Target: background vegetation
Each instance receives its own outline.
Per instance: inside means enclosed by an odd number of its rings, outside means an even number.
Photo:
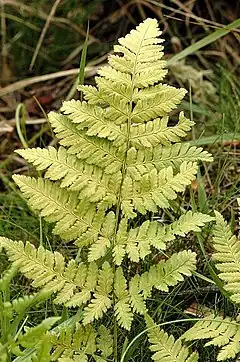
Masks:
[[[240,90],[239,86],[240,42],[240,2],[220,0],[176,0],[162,1],[146,0],[116,1],[90,0],[92,1],[64,0],[49,1],[45,0],[1,0],[0,113],[0,234],[13,239],[29,240],[36,245],[42,242],[54,249],[58,239],[51,235],[51,227],[31,212],[15,187],[11,179],[12,173],[33,173],[24,161],[14,154],[13,150],[26,146],[44,146],[56,144],[45,114],[50,110],[59,108],[63,99],[77,98],[76,83],[81,53],[86,39],[87,25],[89,19],[89,32],[87,52],[87,65],[85,73],[85,82],[91,84],[98,67],[106,62],[108,53],[118,38],[124,35],[146,17],[154,17],[158,19],[165,39],[165,50],[169,65],[168,82],[186,87],[189,92],[185,101],[181,106],[196,123],[193,133],[188,136],[191,142],[203,145],[214,155],[214,163],[207,167],[202,167],[197,181],[192,186],[189,195],[184,195],[182,202],[185,208],[191,203],[198,211],[209,212],[216,207],[234,226],[234,216],[236,212],[236,197],[239,193],[240,113]],[[194,277],[172,290],[160,306],[157,300],[153,300],[152,307],[156,315],[163,321],[180,318],[183,310],[189,315],[198,316],[210,310],[217,310],[224,314],[236,315],[237,313],[220,292],[206,282]],[[209,230],[205,230],[204,255],[200,252],[196,236],[186,240],[186,244],[196,249],[202,269],[206,270],[205,258],[212,253],[207,241]],[[202,354],[203,361],[214,361],[214,350],[203,349]],[[14,290],[22,286],[22,291],[26,293],[30,287],[25,280],[15,280]],[[144,348],[136,350],[137,342],[133,353],[137,361],[143,361],[145,357]],[[181,334],[184,326],[179,324],[168,327],[170,333]],[[32,322],[37,321],[39,313],[47,314],[51,306],[46,305],[44,310],[34,311]],[[235,21],[229,33],[221,37],[219,31]],[[60,251],[71,256],[71,247],[62,245]],[[199,40],[203,39],[207,42],[207,36],[212,37],[206,46],[197,45]],[[5,268],[5,261],[1,259],[0,272]],[[182,54],[182,60],[174,61],[178,53]],[[186,48],[185,54],[180,52]]]

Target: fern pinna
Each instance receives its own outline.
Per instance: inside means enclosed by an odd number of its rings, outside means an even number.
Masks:
[[[170,224],[161,224],[150,215],[159,215],[159,210],[171,209],[174,201],[196,177],[199,161],[211,162],[211,157],[206,151],[181,141],[194,124],[180,112],[178,122],[169,125],[169,113],[176,108],[186,93],[186,89],[180,89],[161,83],[167,73],[159,27],[155,19],[147,19],[133,30],[114,47],[115,54],[109,56],[108,65],[100,69],[96,78],[96,87],[88,85],[79,86],[85,101],[71,100],[63,103],[60,113],[50,112],[49,120],[60,144],[58,150],[52,147],[20,150],[16,151],[40,171],[45,171],[44,176],[37,179],[18,174],[13,177],[32,208],[48,221],[55,223],[53,231],[66,242],[75,242],[77,259],[67,260],[58,251],[52,252],[41,246],[37,249],[32,244],[0,238],[0,242],[10,259],[26,277],[32,280],[32,285],[40,290],[55,295],[55,302],[69,308],[82,308],[80,322],[71,332],[58,329],[58,333],[47,339],[49,347],[46,351],[46,360],[73,361],[86,361],[93,358],[97,361],[118,360],[117,344],[121,341],[117,338],[118,327],[130,330],[135,313],[141,314],[149,324],[147,301],[154,289],[166,292],[195,270],[196,254],[187,249],[171,255],[166,251],[159,260],[154,255],[160,255],[177,236],[184,236],[191,231],[197,231],[213,218],[200,213],[188,211]],[[191,354],[185,347],[180,351],[181,342],[176,342],[163,331],[159,331],[159,338],[164,337],[169,348],[163,352],[164,345],[155,341],[157,337],[150,336],[151,349],[156,352],[152,358],[157,361],[175,361],[196,361],[196,353]],[[100,320],[106,315],[113,315],[114,322],[107,331]],[[61,344],[66,336],[70,349],[59,348]],[[104,338],[108,341],[102,350],[97,346]],[[90,339],[83,337],[87,327]],[[135,262],[139,265],[137,275]],[[75,332],[79,340],[74,340]],[[55,332],[48,331],[48,336]]]
[[[230,301],[237,305],[239,308],[240,298],[240,241],[233,233],[230,227],[219,212],[215,211],[216,219],[216,224],[213,231],[213,237],[212,242],[214,249],[213,260],[217,269],[219,278],[223,281],[223,287],[225,290]],[[217,357],[217,361],[224,361],[232,357],[235,361],[239,360],[240,352],[240,317],[239,313],[235,319],[234,318],[210,315],[199,321],[183,335],[183,339],[188,341],[199,340],[210,340],[204,345],[207,346],[213,345],[220,348]],[[240,199],[238,199],[238,204],[240,207]]]

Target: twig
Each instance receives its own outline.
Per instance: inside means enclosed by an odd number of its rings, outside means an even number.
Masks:
[[[36,83],[46,81],[53,79],[57,79],[56,78],[69,76],[76,75],[79,73],[79,68],[74,68],[76,69],[73,69],[57,72],[52,73],[39,76],[33,77],[18,81],[5,87],[1,88],[0,89],[0,97],[2,96],[10,93],[24,88]],[[92,66],[87,66],[85,70],[86,74],[86,76],[91,76],[96,74],[97,68],[98,67]]]
[[[61,0],[55,0],[55,1],[50,12],[45,24],[43,28],[40,36],[35,50],[33,55],[29,69],[30,71],[32,70],[36,60],[38,54],[43,41],[46,34],[47,30],[54,15],[59,4]]]

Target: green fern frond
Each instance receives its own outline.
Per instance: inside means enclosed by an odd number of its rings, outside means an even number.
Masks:
[[[151,356],[154,361],[161,362],[198,362],[198,355],[196,352],[190,353],[188,347],[184,346],[181,339],[175,340],[174,335],[169,335],[157,326],[149,316],[146,316],[147,327],[149,328],[148,333],[148,337],[150,344],[150,350],[155,353]]]
[[[140,280],[140,276],[138,275],[136,275],[130,280],[129,285],[129,289],[130,303],[134,312],[145,315],[147,312],[145,301],[142,294],[140,292],[140,286],[139,288]]]
[[[19,335],[18,340],[19,342],[22,346],[27,348],[34,347],[37,341],[42,339],[43,334],[50,330],[51,327],[60,320],[60,317],[51,317],[44,320],[38,325],[36,327],[26,328],[25,329],[25,333]]]
[[[88,201],[78,202],[77,193],[73,192],[65,192],[65,190],[60,188],[58,184],[42,179],[43,178],[36,179],[29,177],[16,175],[13,176],[14,180],[18,185],[25,196],[28,200],[31,207],[35,210],[40,211],[41,216],[45,217],[50,222],[56,222],[53,232],[59,235],[66,240],[78,240],[78,244],[90,244],[97,240],[98,234],[100,231],[106,214],[102,211],[97,211],[95,205],[87,202]]]
[[[210,216],[209,215],[198,212],[194,213],[190,210],[181,215],[177,221],[175,221],[171,224],[166,227],[166,240],[169,241],[174,239],[175,235],[184,236],[191,231],[199,232],[201,231],[200,227],[204,226],[205,224],[215,220],[215,218]]]
[[[151,266],[149,270],[141,275],[139,285],[140,290],[144,295],[146,297],[150,296],[153,287],[159,290],[167,292],[169,291],[169,287],[175,285],[179,282],[183,281],[185,276],[191,276],[196,267],[196,255],[194,252],[183,250],[185,251],[173,254],[167,261],[161,260],[158,264]]]
[[[98,330],[99,336],[97,339],[97,349],[101,351],[101,356],[104,358],[110,357],[113,351],[113,338],[111,334],[107,328],[103,325],[101,325]]]
[[[186,93],[186,89],[175,89],[167,93],[160,93],[153,97],[148,97],[141,99],[137,102],[132,114],[133,120],[136,123],[140,123],[148,121],[155,118],[159,116],[164,116],[172,110],[175,109],[184,97]],[[186,120],[181,112],[181,117],[179,121],[179,129],[181,124],[185,124]],[[189,129],[194,123],[188,120]]]
[[[184,236],[191,231],[199,232],[201,227],[207,223],[215,219],[205,214],[199,213],[194,213],[191,211],[187,211],[185,214],[181,215],[179,219],[167,226],[162,226],[159,222],[155,221],[150,221],[148,220],[142,223],[140,227],[132,229],[125,235],[124,244],[124,249],[128,255],[130,259],[134,262],[138,262],[140,259],[144,259],[151,251],[151,247],[154,247],[159,250],[165,250],[167,242],[174,240],[176,235]]]
[[[84,304],[91,298],[91,294],[95,289],[98,277],[98,268],[94,262],[89,264],[88,268],[83,264],[79,264],[74,260],[70,260],[67,265],[62,255],[58,252],[53,253],[45,249],[41,246],[37,249],[30,243],[23,244],[21,241],[14,241],[4,238],[0,238],[10,260],[19,267],[19,270],[28,278],[33,280],[32,285],[37,288],[42,288],[42,291],[48,293],[58,293],[55,302],[59,304],[79,305]],[[79,298],[80,293],[85,298]]]
[[[114,288],[115,295],[117,299],[114,307],[116,319],[117,319],[119,325],[124,328],[128,330],[130,330],[133,318],[133,314],[130,307],[130,297],[127,288],[127,283],[123,273],[123,271],[121,267],[117,267],[115,275]]]
[[[34,348],[33,353],[29,357],[28,361],[32,362],[39,361],[43,361],[50,362],[49,354],[51,346],[47,337],[48,332],[52,327],[55,324],[60,320],[60,317],[52,317],[44,319],[39,325],[32,327],[25,327],[24,332],[22,331],[17,334],[15,338],[11,340],[11,336],[9,334],[9,350],[15,355],[21,357],[23,356],[23,352],[21,347],[29,349]]]
[[[0,279],[0,291],[5,291],[8,286],[10,285],[11,281],[16,274],[18,270],[18,266],[16,265],[11,265],[10,268],[5,271]],[[3,240],[5,239],[5,241],[9,239],[5,238],[2,238]],[[2,242],[2,247],[3,249],[4,245]],[[1,243],[1,237],[0,239],[0,243]]]
[[[51,361],[88,361],[88,355],[93,355],[96,350],[96,338],[97,334],[91,325],[84,326],[78,323],[77,323],[74,331],[69,327],[61,328],[59,333],[49,332],[48,335],[52,348],[51,357]]]
[[[51,252],[42,246],[38,248],[31,244],[0,238],[0,250],[3,246],[12,264],[44,294],[54,295],[54,302],[68,308],[78,308],[81,313],[81,323],[75,326],[63,324],[45,334],[31,362],[43,359],[62,362],[87,361],[105,362],[111,359],[117,360],[116,324],[114,332],[114,344],[110,331],[103,326],[98,329],[101,319],[108,313],[114,313],[114,317],[120,327],[130,331],[135,312],[147,317],[146,301],[154,288],[164,292],[194,272],[196,263],[196,254],[186,250],[172,255],[156,264],[150,262],[155,259],[153,252],[165,250],[168,242],[191,231],[197,231],[213,218],[189,211],[168,225],[148,220],[148,212],[162,214],[161,209],[171,208],[172,202],[196,177],[199,161],[211,162],[211,155],[201,148],[179,143],[194,124],[180,112],[178,122],[168,122],[169,112],[176,108],[186,93],[184,89],[179,89],[160,83],[167,72],[163,54],[161,34],[156,19],[147,19],[114,46],[115,54],[109,55],[108,66],[99,69],[95,87],[83,85],[79,86],[84,96],[84,101],[71,100],[63,103],[60,113],[49,112],[49,120],[60,143],[59,148],[21,150],[17,152],[44,173],[42,178],[36,179],[23,176],[13,176],[32,208],[48,221],[55,223],[53,232],[66,241],[75,243],[76,259],[65,260],[59,252]],[[191,354],[183,344],[159,330],[150,336],[155,361],[197,362],[197,354]],[[138,275],[130,262],[139,262],[152,253],[142,275]],[[124,262],[128,269],[128,278],[120,265]],[[13,304],[9,303],[9,316],[14,316]],[[19,354],[22,347],[13,343]],[[138,220],[131,220],[142,214]],[[27,299],[21,303],[27,305]]]
[[[231,293],[231,299],[236,303],[240,303],[240,242],[235,235],[233,235],[230,228],[224,220],[221,214],[215,211],[216,219],[216,225],[213,232],[213,244],[215,251],[213,257],[216,262],[216,268],[220,271],[219,276],[225,283],[224,287],[227,291]]]
[[[136,180],[140,180],[143,175],[151,170],[155,168],[159,171],[164,168],[171,166],[175,171],[179,170],[180,166],[183,162],[190,161],[199,161],[210,162],[212,161],[212,157],[207,151],[203,151],[202,148],[198,148],[187,143],[177,143],[170,146],[166,147],[159,145],[151,149],[149,148],[136,150],[134,147],[130,148],[127,154],[127,175]]]
[[[107,328],[102,325],[96,331],[90,324],[84,326],[78,322],[74,328],[68,326],[60,328],[58,332],[49,331],[48,335],[48,339],[51,344],[51,361],[85,361],[89,361],[89,357],[93,357],[97,361],[107,361],[107,358],[112,355],[113,347],[113,339],[111,334]]]
[[[170,200],[174,200],[177,196],[177,192],[183,192],[186,186],[190,184],[195,178],[197,171],[197,163],[185,162],[181,164],[179,173],[174,175],[172,167],[165,168],[157,172],[157,170],[153,169],[142,177],[140,181],[134,181],[128,177],[124,178],[122,189],[122,210],[126,217],[132,218],[136,216],[134,209],[142,214],[146,214],[147,210],[154,212],[157,212],[157,207],[168,208]]]
[[[113,173],[118,171],[121,169],[124,157],[125,148],[117,148],[112,145],[110,141],[96,137],[87,136],[85,132],[78,130],[76,125],[72,123],[70,119],[63,115],[59,114],[55,112],[50,112],[48,116],[50,122],[57,136],[60,140],[60,144],[68,148],[68,152],[71,154],[75,154],[79,159],[84,160],[89,164],[96,164],[100,167],[104,168],[106,173]]]
[[[209,339],[211,340],[204,345],[207,346],[213,345],[214,346],[220,347],[220,351],[217,357],[217,361],[224,361],[230,358],[235,358],[240,352],[240,347],[239,343],[240,337],[240,325],[238,321],[239,319],[235,321],[228,317],[224,318],[220,316],[209,315],[209,316],[199,321],[181,337],[187,341],[199,340],[204,339]]]
[[[60,187],[68,188],[68,190],[77,191],[79,192],[78,198],[87,198],[91,202],[101,202],[104,204],[105,199],[108,203],[112,204],[116,203],[116,195],[119,190],[121,179],[121,173],[120,171],[111,175],[105,174],[101,168],[81,162],[76,156],[69,154],[65,148],[61,147],[57,150],[50,146],[48,149],[42,149],[38,148],[34,149],[27,149],[16,151],[28,161],[34,164],[38,170],[47,170],[44,177],[53,180],[61,180]]]
[[[146,87],[160,81],[166,75],[167,71],[163,69],[166,64],[165,62],[161,61],[163,54],[163,47],[158,45],[164,41],[158,37],[162,34],[161,33],[157,25],[157,21],[154,19],[147,19],[136,28],[137,29],[131,31],[126,37],[119,39],[119,45],[114,46],[114,51],[123,53],[124,55],[123,59],[112,54],[109,58],[109,63],[117,70],[126,74],[129,73],[134,76],[133,83],[134,87],[140,88],[142,87]]]
[[[130,144],[134,147],[138,148],[145,147],[153,147],[159,144],[164,144],[162,145],[169,146],[173,142],[178,142],[180,139],[180,137],[186,137],[186,131],[190,130],[193,123],[189,120],[185,118],[181,111],[179,123],[172,127],[168,127],[168,117],[158,118],[132,128],[130,131]]]
[[[12,311],[18,314],[22,314],[28,310],[31,307],[40,302],[42,302],[48,299],[51,293],[45,292],[40,292],[32,294],[31,294],[16,298],[11,301],[12,302],[8,304],[8,308],[11,308]]]
[[[118,147],[125,143],[127,138],[126,128],[121,128],[109,120],[113,116],[107,117],[106,111],[105,111],[100,107],[89,105],[89,103],[72,100],[63,103],[61,110],[65,114],[75,123],[80,124],[78,127],[80,130],[86,127],[87,128],[86,135],[89,136],[97,136],[100,138],[106,138],[112,141],[114,146]],[[125,122],[127,119],[127,114],[125,118]]]
[[[109,263],[105,261],[99,274],[98,283],[96,287],[96,292],[94,293],[94,297],[88,305],[84,310],[84,314],[83,323],[86,324],[90,323],[94,320],[101,318],[106,311],[111,307],[112,301],[110,297],[110,294],[112,290],[113,279],[114,275],[111,267]]]

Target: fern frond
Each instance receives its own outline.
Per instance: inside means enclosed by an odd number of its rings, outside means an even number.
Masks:
[[[89,103],[72,100],[64,102],[61,111],[69,117],[74,123],[79,124],[78,128],[82,129],[87,126],[86,136],[97,136],[100,138],[106,138],[112,141],[114,146],[118,147],[125,143],[127,138],[127,129],[119,126],[110,121],[112,117],[115,118],[118,116],[118,113],[109,116],[109,109],[108,112],[102,109],[101,107],[89,105]],[[119,104],[118,100],[116,99],[114,104]],[[126,115],[124,120],[127,120],[128,115]],[[117,107],[115,107],[115,113]]]
[[[128,271],[127,277],[121,265],[126,254],[132,262],[138,262],[152,252],[154,248],[161,251],[166,249],[167,243],[192,231],[196,231],[213,219],[205,215],[188,211],[177,220],[168,225],[162,225],[156,221],[149,221],[147,216],[138,218],[136,223],[132,219],[141,214],[160,212],[159,208],[170,208],[174,199],[197,177],[197,161],[211,161],[211,156],[200,148],[180,143],[194,123],[180,113],[178,122],[171,124],[168,120],[168,113],[177,107],[187,91],[179,89],[159,83],[166,74],[161,35],[156,19],[147,19],[114,47],[115,54],[109,56],[108,66],[100,69],[96,78],[96,86],[78,86],[84,95],[84,101],[71,100],[63,103],[61,114],[50,112],[49,119],[60,144],[59,148],[20,150],[18,153],[34,164],[38,170],[45,172],[43,178],[35,179],[23,176],[14,176],[14,179],[29,202],[30,206],[48,221],[55,223],[53,232],[66,241],[73,241],[76,248],[76,259],[65,260],[62,254],[46,250],[42,245],[38,248],[31,244],[0,238],[0,244],[13,264],[43,295],[54,295],[54,302],[68,308],[78,308],[81,313],[81,322],[74,326],[65,322],[44,335],[41,343],[31,362],[39,360],[66,362],[83,361],[106,362],[112,358],[113,340],[110,331],[103,327],[97,328],[105,314],[113,312],[118,325],[130,331],[135,312],[147,318],[146,300],[154,288],[164,292],[194,272],[196,263],[196,254],[190,251],[179,252],[156,264],[146,264],[142,275],[132,274],[137,270],[127,263]],[[159,329],[149,336],[155,360],[160,361],[197,362],[197,354],[191,354],[182,343]],[[14,316],[13,304],[9,303],[8,307],[10,317]],[[22,305],[27,305],[27,300],[23,300]],[[21,355],[20,348],[13,344]],[[118,357],[115,349],[114,360]]]
[[[189,162],[189,163],[184,162],[180,167],[180,171],[174,176],[172,167],[160,170],[158,173],[156,169],[152,169],[148,174],[143,175],[140,181],[133,181],[129,176],[124,179],[122,190],[122,208],[123,212],[127,217],[131,218],[136,216],[134,209],[143,214],[146,214],[147,210],[154,212],[156,212],[158,207],[165,208],[169,208],[169,200],[174,200],[177,196],[177,192],[183,192],[186,186],[190,184],[193,179],[194,181],[197,170],[197,164]]]
[[[103,325],[101,325],[98,330],[99,336],[97,339],[97,349],[101,351],[101,356],[104,358],[110,357],[113,351],[113,338],[111,334],[107,328]]]
[[[171,166],[175,170],[179,170],[180,166],[183,162],[199,161],[210,162],[212,161],[212,157],[207,151],[203,151],[203,148],[198,148],[187,143],[177,143],[167,147],[159,145],[151,149],[149,148],[136,150],[134,147],[130,148],[127,154],[127,175],[136,180],[140,180],[143,175],[151,170],[155,168],[159,171],[164,168]]]
[[[117,319],[119,325],[124,328],[128,330],[130,330],[132,321],[133,319],[133,314],[130,307],[130,301],[129,294],[127,288],[127,283],[125,278],[123,274],[123,271],[121,267],[117,267],[115,275],[114,288],[115,295],[117,299],[114,307],[116,319]]]
[[[91,298],[91,294],[95,289],[98,277],[98,268],[94,262],[89,264],[88,268],[83,264],[79,264],[74,260],[70,260],[67,265],[62,255],[58,252],[53,253],[45,249],[41,246],[37,249],[29,242],[25,245],[20,241],[14,241],[4,238],[0,238],[10,260],[19,267],[20,271],[28,278],[33,280],[32,285],[37,288],[42,288],[43,293],[57,293],[55,303],[68,305],[71,306],[78,306],[85,303]]]
[[[133,122],[138,123],[146,122],[159,116],[164,116],[172,110],[175,109],[184,97],[186,93],[186,89],[175,89],[168,93],[160,93],[153,97],[148,97],[138,100],[134,109],[132,115]],[[186,123],[186,119],[181,112],[181,116],[179,120],[179,124],[183,124]],[[191,120],[188,121],[189,127],[194,124]]]
[[[148,255],[151,251],[151,245],[153,245],[160,250],[166,250],[166,245],[163,239],[165,232],[164,228],[156,221],[151,222],[148,220],[143,222],[141,226],[137,228],[130,229],[128,234],[126,244],[127,242],[126,250],[131,260],[138,262],[139,258],[144,259],[146,255]]]
[[[215,218],[210,216],[209,215],[198,212],[193,213],[193,212],[189,210],[181,215],[177,221],[175,221],[171,224],[166,227],[166,240],[169,241],[174,239],[175,235],[184,236],[191,231],[193,231],[197,232],[201,231],[200,227],[204,226],[205,224],[214,220],[215,220]]]
[[[131,31],[126,37],[119,39],[119,45],[114,46],[114,51],[123,53],[123,58],[112,54],[109,58],[109,62],[112,67],[124,74],[134,74],[133,86],[137,87],[146,87],[155,83],[163,79],[167,72],[164,67],[167,63],[161,60],[163,53],[162,51],[163,47],[159,45],[163,40],[158,38],[161,33],[158,28],[157,23],[155,19],[147,19],[136,28],[137,29]]]
[[[130,280],[129,285],[129,289],[130,303],[134,312],[145,315],[147,312],[145,301],[142,294],[141,295],[139,286],[140,280],[140,276],[138,275],[136,275]]]
[[[60,146],[60,147],[57,151],[54,147],[50,147],[47,149],[42,149],[38,148],[34,149],[28,149],[18,150],[17,152],[28,161],[34,164],[38,170],[47,170],[44,177],[53,180],[61,180],[60,186],[65,188],[66,187],[70,190],[79,192],[78,198],[83,198],[87,197],[90,202],[97,202],[102,201],[102,205],[106,199],[108,203],[114,204],[116,201],[116,195],[119,189],[121,180],[121,173],[120,171],[111,175],[105,174],[102,169],[96,166],[85,164],[76,157],[76,156],[69,154],[65,148]]]
[[[82,304],[86,304],[91,298],[92,294],[95,290],[97,283],[99,271],[97,266],[95,262],[91,262],[93,263],[90,263],[87,269],[87,275],[85,272],[85,268],[82,263],[77,274],[76,281],[79,285],[79,290],[74,293],[65,304],[68,307],[72,307],[81,306]],[[82,269],[84,269],[84,273],[82,276]]]
[[[150,344],[150,350],[155,353],[151,356],[154,361],[161,362],[198,362],[198,355],[196,352],[190,353],[188,347],[184,346],[181,339],[175,340],[174,335],[169,335],[157,326],[155,324],[151,318],[147,316],[146,319],[147,325],[149,329],[148,332],[148,337]]]
[[[5,291],[9,286],[10,285],[11,281],[15,275],[16,275],[18,270],[18,266],[16,265],[11,265],[10,268],[5,271],[0,279],[0,291]],[[9,239],[5,238],[1,238],[0,236],[0,242],[1,244],[1,239],[7,241]],[[2,249],[4,246],[4,241],[2,243]]]
[[[132,146],[136,148],[147,147],[153,147],[159,144],[164,144],[162,145],[169,146],[173,142],[179,142],[180,138],[186,136],[186,131],[189,131],[191,128],[192,122],[188,120],[184,117],[182,113],[180,113],[180,120],[178,124],[172,127],[168,127],[168,116],[161,119],[157,118],[144,124],[141,124],[132,128],[130,131],[130,142]]]
[[[191,276],[196,267],[196,254],[193,252],[184,250],[184,251],[174,254],[166,261],[162,260],[157,264],[150,267],[149,271],[146,272],[141,275],[139,285],[140,291],[142,291],[145,297],[149,296],[153,287],[159,290],[167,292],[169,291],[169,287],[175,285],[184,280],[184,276]]]
[[[77,322],[73,332],[71,327],[67,326],[60,329],[59,333],[52,332],[48,333],[48,337],[52,346],[51,361],[88,361],[88,355],[92,356],[96,350],[96,338],[97,334],[91,325],[84,326]]]
[[[224,220],[222,216],[219,212],[215,212],[216,220],[216,225],[213,232],[213,244],[215,251],[213,257],[216,262],[216,268],[220,271],[219,276],[225,283],[224,287],[227,291],[231,293],[231,299],[236,303],[240,303],[240,242],[235,235],[233,235],[230,228]]]
[[[88,305],[84,310],[84,314],[83,323],[87,324],[97,319],[102,318],[103,314],[111,307],[112,301],[110,298],[110,294],[112,290],[112,287],[114,275],[111,267],[109,263],[105,261],[102,267],[102,269],[99,273],[98,283],[96,287],[96,292],[94,293],[94,297]]]
[[[48,292],[42,292],[42,291],[37,293],[26,295],[13,299],[10,304],[13,311],[18,314],[22,313],[26,311],[31,307],[36,304],[40,302],[42,302],[49,298],[49,296],[52,294]]]
[[[224,361],[230,358],[235,358],[240,352],[240,347],[239,343],[240,337],[240,326],[239,321],[235,321],[228,317],[224,318],[220,316],[209,315],[209,316],[199,321],[181,337],[187,341],[190,341],[204,339],[209,339],[211,340],[204,345],[207,346],[213,345],[214,346],[220,347],[220,351],[218,354],[217,361]]]
[[[185,214],[181,215],[179,219],[167,226],[162,226],[156,221],[152,221],[152,222],[148,220],[142,223],[141,226],[130,230],[125,236],[125,239],[123,240],[124,248],[130,259],[135,262],[139,262],[139,258],[144,259],[151,251],[152,246],[159,250],[165,250],[167,242],[174,240],[176,235],[184,236],[191,231],[195,231],[196,232],[200,231],[200,227],[206,225],[204,224],[214,220],[215,219],[205,214],[199,213],[194,213],[191,211],[187,211]]]
[[[59,114],[55,112],[50,112],[48,116],[50,122],[57,136],[60,140],[60,144],[68,148],[68,152],[71,154],[75,154],[79,159],[84,160],[89,164],[94,164],[100,167],[104,168],[106,173],[112,173],[116,172],[120,170],[123,162],[125,149],[118,147],[118,148],[113,146],[110,141],[96,137],[87,136],[85,132],[77,129],[77,126],[71,122],[69,118],[63,115]]]
[[[56,222],[53,232],[59,235],[66,240],[78,240],[78,244],[90,244],[97,240],[99,234],[105,217],[104,211],[97,211],[95,205],[85,201],[81,202],[78,201],[77,194],[73,192],[66,192],[56,184],[40,178],[36,179],[29,177],[17,175],[13,175],[14,180],[18,185],[31,206],[35,210],[40,211],[41,216],[45,217],[50,222]]]

